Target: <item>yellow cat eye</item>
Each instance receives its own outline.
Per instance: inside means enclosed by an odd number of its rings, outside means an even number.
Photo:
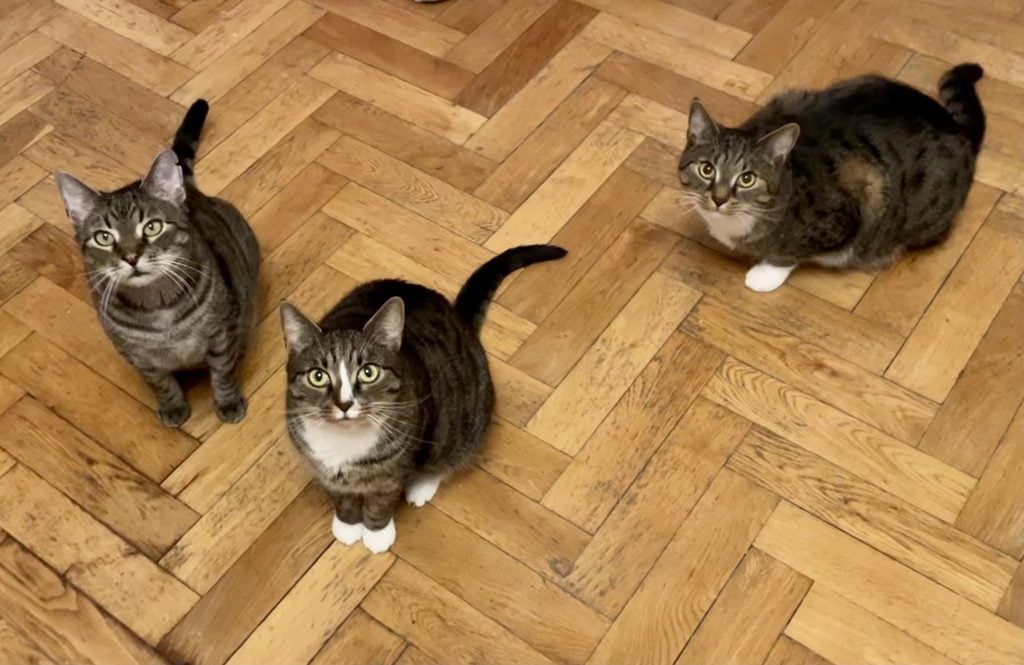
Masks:
[[[306,377],[310,385],[316,388],[322,388],[328,386],[330,383],[330,377],[328,373],[319,368],[315,368],[308,371]]]
[[[142,232],[144,237],[149,238],[153,238],[159,235],[164,230],[164,224],[160,221],[154,220],[146,223],[143,227]]]
[[[709,179],[713,178],[716,172],[714,165],[707,161],[702,161],[698,166],[698,173],[702,178]]]
[[[372,364],[368,364],[359,369],[357,378],[360,383],[365,384],[371,384],[377,381],[380,376],[380,370],[379,366]]]
[[[746,188],[752,187],[755,183],[757,179],[756,175],[751,172],[746,172],[741,174],[737,180],[737,184],[741,187]]]
[[[111,247],[114,243],[114,238],[113,234],[107,231],[101,231],[96,232],[93,236],[93,239],[96,244],[101,247]]]

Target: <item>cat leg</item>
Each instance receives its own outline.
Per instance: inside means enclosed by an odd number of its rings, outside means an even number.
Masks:
[[[332,521],[332,533],[336,540],[345,545],[351,545],[361,540],[364,530],[362,512],[362,499],[361,495],[345,494],[334,496],[335,511]]]
[[[745,278],[745,284],[749,289],[759,292],[771,292],[780,287],[787,279],[791,272],[795,269],[796,265],[784,266],[778,266],[765,262],[761,262],[749,269]]]
[[[240,362],[240,355],[236,336],[222,328],[210,341],[206,355],[206,360],[210,372],[216,412],[221,422],[238,423],[244,418],[246,411],[246,401],[242,394],[238,379],[238,366]]]
[[[364,528],[362,536],[363,543],[372,553],[381,553],[387,551],[395,541],[396,533],[393,517],[394,510],[401,498],[401,489],[398,490],[368,494],[364,496],[362,516]]]
[[[433,498],[443,478],[440,474],[413,474],[410,478],[405,490],[405,495],[407,502],[417,507],[422,507]]]
[[[149,367],[137,367],[138,371],[156,396],[158,404],[158,417],[163,424],[169,427],[177,427],[183,424],[190,416],[190,409],[180,385],[176,378],[170,372]]]

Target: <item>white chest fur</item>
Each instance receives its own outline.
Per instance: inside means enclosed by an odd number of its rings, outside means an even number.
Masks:
[[[737,241],[750,233],[753,229],[757,221],[755,217],[746,213],[735,213],[729,214],[697,208],[697,211],[705,222],[712,237],[730,249],[734,249]]]
[[[342,425],[308,423],[304,425],[303,440],[308,447],[311,456],[333,476],[349,465],[367,456],[377,444],[380,434],[379,428],[372,424],[358,425],[348,424]]]

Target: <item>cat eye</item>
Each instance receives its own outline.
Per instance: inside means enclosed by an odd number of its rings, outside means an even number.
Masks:
[[[114,243],[114,238],[113,234],[107,231],[101,231],[96,232],[93,236],[93,240],[99,247],[111,247]]]
[[[163,222],[155,220],[147,222],[143,227],[142,233],[145,238],[154,238],[162,233],[164,226]]]
[[[738,177],[737,182],[738,185],[743,188],[748,188],[752,187],[755,183],[757,179],[756,175],[752,172],[744,172]]]
[[[322,388],[328,386],[330,383],[330,377],[328,373],[319,368],[315,368],[308,371],[306,376],[308,383],[315,388]]]
[[[377,381],[380,376],[380,369],[377,365],[371,364],[367,364],[360,369],[357,377],[359,382],[363,384],[371,384]]]
[[[703,178],[708,179],[712,179],[716,172],[714,165],[707,161],[702,161],[698,166],[698,174]]]

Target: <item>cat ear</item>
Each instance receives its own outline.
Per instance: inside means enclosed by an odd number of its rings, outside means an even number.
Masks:
[[[757,145],[765,151],[771,160],[777,164],[785,160],[795,145],[800,133],[800,128],[798,124],[794,123],[788,123],[766,135],[757,141]]]
[[[69,174],[63,173],[57,173],[55,177],[56,183],[67,213],[72,223],[75,227],[81,226],[98,204],[101,196],[86,185]]]
[[[171,150],[165,150],[158,155],[144,181],[142,187],[147,194],[177,206],[181,206],[185,202],[186,194],[183,172],[178,163],[178,156]]]
[[[301,351],[317,340],[321,334],[319,326],[304,315],[295,307],[288,303],[283,303],[280,307],[282,326],[286,344],[289,353],[295,353]]]
[[[397,351],[401,344],[401,339],[405,321],[404,303],[400,297],[392,297],[376,312],[363,328],[364,335],[384,345],[392,350]]]
[[[691,104],[687,134],[687,145],[696,145],[713,142],[719,131],[718,127],[699,100],[695,98]]]

